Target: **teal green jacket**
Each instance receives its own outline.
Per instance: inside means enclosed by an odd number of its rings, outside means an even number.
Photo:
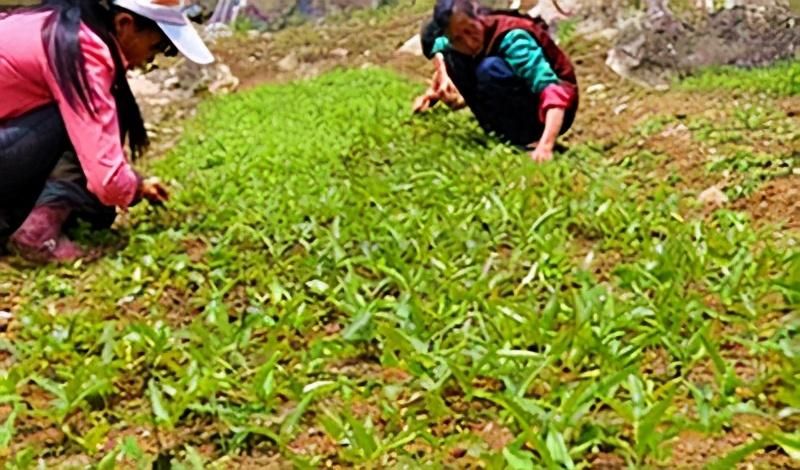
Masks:
[[[520,29],[515,29],[508,32],[502,40],[498,50],[500,55],[510,66],[516,75],[524,79],[534,93],[539,94],[549,85],[560,83],[559,79],[546,59],[543,51],[539,44],[527,31]],[[448,39],[443,36],[436,39],[432,53],[445,52],[450,46]]]

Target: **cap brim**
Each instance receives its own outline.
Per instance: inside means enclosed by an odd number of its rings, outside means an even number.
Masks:
[[[175,46],[181,54],[191,61],[202,65],[206,65],[214,62],[214,57],[192,24],[187,18],[186,23],[180,24],[169,23],[161,21],[156,21],[158,25],[164,33]]]

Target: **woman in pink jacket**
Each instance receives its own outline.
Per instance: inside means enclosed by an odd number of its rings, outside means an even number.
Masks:
[[[95,0],[46,0],[41,6],[0,14],[0,106],[0,249],[10,236],[11,245],[27,257],[43,260],[70,260],[80,256],[82,251],[60,232],[71,212],[69,205],[36,203],[48,179],[65,153],[73,152],[77,157],[85,186],[100,204],[125,209],[143,199],[162,203],[167,193],[156,183],[149,183],[133,170],[123,147],[126,139],[132,159],[149,145],[140,111],[126,79],[126,70],[151,62],[156,54],[180,52],[195,63],[212,63],[213,57],[180,7],[179,0],[113,0],[108,4]]]

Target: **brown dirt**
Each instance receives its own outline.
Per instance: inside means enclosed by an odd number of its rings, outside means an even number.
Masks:
[[[193,297],[191,292],[184,291],[172,286],[168,286],[163,289],[158,301],[161,307],[165,309],[165,317],[168,323],[173,326],[185,326],[191,323],[196,317],[202,313],[201,307],[192,301]]]
[[[308,427],[291,442],[288,445],[289,450],[299,455],[314,456],[332,457],[336,455],[340,449],[329,435],[323,431],[312,427]]]
[[[247,291],[246,286],[242,284],[237,284],[226,293],[225,292],[224,299],[225,303],[229,310],[229,315],[233,318],[237,318],[243,316],[247,308],[250,304],[250,300]]]
[[[573,247],[575,247],[572,258],[575,265],[580,266],[594,274],[595,278],[602,283],[609,281],[616,266],[625,260],[622,254],[614,250],[608,250],[602,251],[598,246],[598,240],[589,238],[578,233],[572,240]]]
[[[683,432],[670,443],[672,450],[672,464],[668,468],[699,469],[727,455],[738,447],[746,444],[758,438],[763,431],[771,427],[770,422],[758,416],[748,415],[735,416],[731,429],[715,435],[709,435],[689,430]],[[795,469],[800,468],[800,463],[793,460],[778,447],[767,447],[748,456],[739,468],[776,469]]]
[[[591,470],[619,470],[627,468],[625,460],[620,456],[615,454],[600,452],[589,455],[586,460],[590,465]]]
[[[229,65],[233,74],[239,78],[244,89],[265,83],[281,83],[292,80],[314,76],[337,67],[358,67],[370,64],[383,64],[410,74],[419,74],[428,66],[424,59],[395,53],[396,48],[417,32],[424,15],[400,15],[379,24],[365,25],[363,21],[351,20],[344,23],[324,23],[320,25],[307,25],[289,30],[272,40],[243,41],[236,37],[221,40],[213,49],[223,62]],[[279,68],[278,63],[291,53],[297,58],[296,67]],[[343,57],[335,55],[331,52],[342,47],[349,52]]]
[[[672,374],[671,357],[669,353],[665,348],[659,347],[654,347],[646,350],[641,362],[641,367],[642,373],[655,378],[668,379]]]
[[[789,229],[800,229],[800,175],[792,175],[792,176],[774,179],[767,182],[754,194],[748,198],[737,202],[734,206],[737,210],[747,210],[758,224],[766,222],[780,224]]]
[[[745,384],[752,383],[758,380],[762,377],[765,365],[762,362],[760,357],[754,355],[743,345],[739,343],[729,342],[725,342],[719,346],[719,352],[725,362],[726,367],[732,367],[738,378]],[[715,374],[717,372],[711,358],[705,358],[692,367],[688,374],[686,379],[693,383],[704,385],[715,386],[717,381]]]
[[[289,470],[296,467],[288,460],[277,453],[266,453],[262,455],[257,454],[253,455],[237,456],[235,457],[221,459],[215,463],[217,466],[213,468],[219,468],[243,470]]]
[[[383,369],[382,378],[384,382],[389,383],[404,383],[410,380],[413,377],[406,370],[398,367],[387,367]]]
[[[476,423],[469,425],[472,432],[485,442],[492,451],[499,451],[501,450],[514,440],[514,435],[506,426],[492,421],[482,423]]]
[[[183,245],[186,250],[188,256],[190,260],[194,263],[201,263],[204,261],[205,257],[208,247],[207,243],[203,240],[199,238],[191,238],[183,241]]]

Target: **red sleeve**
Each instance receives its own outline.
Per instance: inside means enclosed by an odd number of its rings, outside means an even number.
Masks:
[[[571,106],[575,99],[576,95],[574,86],[564,82],[556,84],[551,84],[544,88],[540,96],[539,113],[539,119],[543,124],[546,120],[546,114],[549,109],[554,108],[558,108],[567,109]]]

